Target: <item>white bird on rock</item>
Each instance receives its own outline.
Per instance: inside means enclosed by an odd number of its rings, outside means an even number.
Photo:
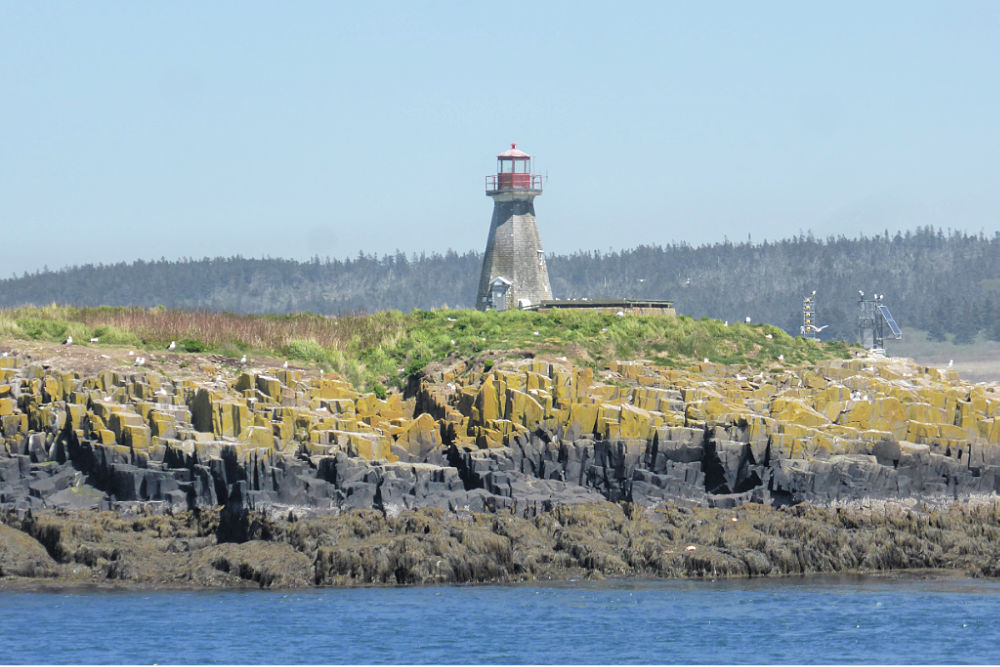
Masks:
[[[145,364],[145,358],[143,357],[137,357],[134,362],[134,366],[141,366]]]
[[[289,365],[289,364],[287,360],[283,363],[282,367],[283,369],[287,369]]]
[[[245,353],[241,358],[239,363],[244,364],[247,362],[247,356]]]

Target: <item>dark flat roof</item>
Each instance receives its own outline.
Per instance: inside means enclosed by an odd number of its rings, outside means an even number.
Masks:
[[[651,299],[573,299],[571,300],[543,300],[537,306],[541,308],[611,308],[615,307],[642,308],[673,308],[673,302],[669,300]]]

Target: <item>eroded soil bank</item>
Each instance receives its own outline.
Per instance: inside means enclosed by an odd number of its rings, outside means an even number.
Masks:
[[[925,503],[857,502],[841,507],[817,507],[806,504],[774,508],[753,503],[729,509],[670,506],[651,510],[628,502],[567,505],[526,517],[503,511],[495,513],[452,513],[439,509],[404,510],[393,516],[372,509],[312,515],[216,512],[155,513],[139,505],[128,512],[52,511],[4,515],[0,530],[0,589],[44,589],[64,587],[167,588],[298,587],[542,581],[610,577],[705,578],[886,571],[922,568],[963,571],[974,576],[996,576],[1000,568],[1000,500],[994,497],[931,505]]]

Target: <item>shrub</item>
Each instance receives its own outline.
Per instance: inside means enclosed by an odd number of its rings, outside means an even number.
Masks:
[[[282,348],[282,353],[289,358],[317,362],[329,361],[327,350],[314,340],[292,340]]]
[[[141,342],[140,338],[132,331],[125,330],[115,326],[107,325],[96,327],[93,331],[93,336],[98,338],[100,343],[112,345],[139,345]]]
[[[208,347],[205,343],[194,339],[186,338],[177,342],[177,347],[184,352],[197,353],[206,351]]]

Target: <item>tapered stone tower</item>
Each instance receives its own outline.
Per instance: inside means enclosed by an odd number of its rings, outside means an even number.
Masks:
[[[486,247],[476,303],[478,310],[503,310],[536,306],[543,300],[552,300],[552,294],[544,255],[535,217],[533,199],[542,193],[541,176],[531,174],[531,157],[511,144],[511,149],[499,154],[497,175],[486,177],[486,194],[494,200],[494,209]]]

